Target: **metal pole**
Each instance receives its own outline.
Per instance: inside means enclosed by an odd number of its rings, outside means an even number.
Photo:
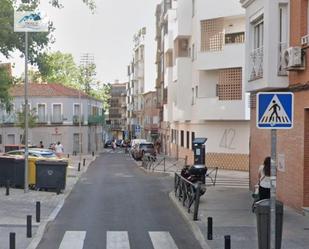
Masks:
[[[276,164],[277,144],[277,130],[272,128],[271,133],[271,175],[270,179],[271,183],[270,196],[270,232],[271,230],[270,239],[270,249],[275,249],[276,243]]]
[[[25,90],[24,94],[25,102],[25,139],[25,166],[24,191],[26,194],[29,190],[28,185],[28,152],[29,154],[28,147],[28,32],[25,32],[25,84],[24,88]]]
[[[82,141],[81,126],[81,117],[82,119],[81,112],[81,90],[79,90],[79,161],[81,164],[82,156]]]

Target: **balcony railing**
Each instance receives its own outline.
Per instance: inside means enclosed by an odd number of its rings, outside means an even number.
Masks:
[[[13,124],[17,123],[17,117],[15,113],[11,113],[13,114],[2,115],[1,118],[0,123],[3,124]]]
[[[83,116],[75,115],[73,117],[73,124],[75,125],[79,125],[79,123],[83,124],[84,122],[84,116],[82,115]]]
[[[62,124],[64,120],[63,115],[51,115],[51,120],[50,118],[51,122],[51,123],[56,124]]]
[[[48,123],[48,115],[38,115],[37,118],[37,123],[40,124],[44,124]]]
[[[287,50],[287,43],[279,43],[278,60],[278,76],[287,76],[287,72],[286,67],[284,60],[283,54],[285,50],[286,48]]]
[[[253,50],[250,54],[249,76],[249,80],[252,81],[263,77],[263,47]]]
[[[89,116],[88,117],[88,124],[91,125],[103,125],[105,121],[105,120],[104,116],[98,115],[91,115]]]

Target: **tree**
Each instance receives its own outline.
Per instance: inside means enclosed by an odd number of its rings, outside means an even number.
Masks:
[[[1,65],[0,63],[0,106],[2,107],[4,106],[7,111],[10,109],[10,101],[11,99],[9,95],[9,88],[11,87],[12,83],[12,78],[10,75],[8,67],[5,64]]]
[[[59,83],[69,87],[78,88],[78,82],[79,70],[75,63],[72,55],[59,52],[49,53],[51,54],[44,53],[39,56],[37,64],[43,81],[51,83]]]
[[[79,84],[83,90],[85,92],[90,95],[91,95],[92,91],[92,89],[94,89],[96,82],[96,77],[95,79],[96,73],[96,65],[92,62],[90,63],[86,63],[83,65],[79,66],[79,70],[78,79]]]
[[[97,86],[99,87],[95,90],[91,90],[91,96],[92,96],[103,101],[103,107],[105,111],[109,109],[110,105],[111,91],[111,85],[109,82],[108,84],[104,84],[101,86]]]
[[[21,142],[23,144],[25,144],[24,137],[25,139],[25,105],[23,105],[22,111],[17,112],[17,123],[19,128],[23,129],[23,136]],[[28,126],[29,128],[33,128],[35,127],[37,123],[37,119],[36,108],[32,108],[28,113]]]

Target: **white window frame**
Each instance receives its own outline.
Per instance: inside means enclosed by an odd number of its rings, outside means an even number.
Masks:
[[[36,111],[39,118],[39,105],[44,105],[45,111],[45,115],[44,120],[47,114],[47,103],[37,103],[37,110]]]
[[[50,121],[53,121],[54,115],[54,106],[56,105],[60,105],[61,106],[60,110],[61,108],[61,112],[60,115],[63,116],[63,103],[52,103],[52,111],[51,109],[52,116],[52,120]]]
[[[78,115],[80,114],[76,114],[74,113],[75,109],[75,106],[78,105],[79,106],[81,115],[83,114],[83,107],[82,103],[73,103],[73,117],[74,115]]]

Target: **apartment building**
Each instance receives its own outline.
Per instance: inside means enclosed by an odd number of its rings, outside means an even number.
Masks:
[[[144,106],[142,113],[143,121],[142,127],[141,127],[143,131],[141,132],[144,134],[144,138],[148,141],[156,142],[159,138],[159,119],[160,111],[158,107],[157,109],[157,93],[154,91],[150,91],[143,94],[143,98]]]
[[[129,138],[141,138],[143,135],[140,128],[142,124],[143,97],[145,86],[145,72],[144,68],[145,62],[145,42],[146,28],[142,28],[135,34],[133,39],[134,43],[133,52],[133,58],[128,68],[128,73],[127,96],[127,123],[129,134]]]
[[[127,83],[122,83],[116,82],[112,84],[111,85],[111,96],[110,100],[109,117],[107,123],[109,125],[111,134],[114,138],[120,139],[124,139],[125,138],[126,124],[127,120],[126,119],[126,114],[127,110],[126,106],[126,91]]]
[[[29,109],[35,111],[36,117],[36,123],[34,127],[29,129],[29,143],[38,145],[41,140],[46,148],[51,143],[59,141],[63,144],[65,153],[80,152],[79,140],[81,137],[81,145],[82,153],[94,152],[99,151],[103,148],[103,144],[102,140],[104,120],[103,111],[103,104],[102,102],[87,95],[83,92],[57,84],[34,84],[29,84]],[[20,144],[22,139],[23,131],[18,125],[17,113],[22,111],[24,103],[24,85],[15,85],[9,90],[12,97],[12,109],[9,113],[2,109],[0,111],[0,150],[4,152],[4,146],[8,144]]]
[[[308,6],[308,0],[275,0],[271,1],[247,0],[240,0],[246,11],[246,29],[247,33],[246,56],[246,90],[252,93],[251,109],[250,178],[252,187],[257,181],[257,174],[258,166],[262,164],[264,157],[270,155],[271,147],[270,131],[256,129],[256,112],[255,93],[263,91],[273,91],[277,92],[285,91],[294,92],[294,129],[277,131],[277,163],[281,165],[277,169],[277,197],[287,205],[300,210],[308,210],[309,204],[309,159],[308,155],[309,147],[309,86],[308,82],[309,72],[307,64],[308,60],[307,48],[309,44]]]
[[[210,0],[179,0],[171,2],[171,6],[164,16],[163,48],[164,58],[164,85],[167,89],[167,104],[164,104],[163,111],[164,120],[170,129],[170,137],[165,141],[168,153],[179,158],[188,157],[189,163],[193,163],[192,141],[197,137],[206,137],[206,164],[210,167],[217,166],[221,168],[248,170],[249,150],[249,95],[245,93],[244,85],[245,23],[245,13],[238,0],[224,0],[220,1]]]

